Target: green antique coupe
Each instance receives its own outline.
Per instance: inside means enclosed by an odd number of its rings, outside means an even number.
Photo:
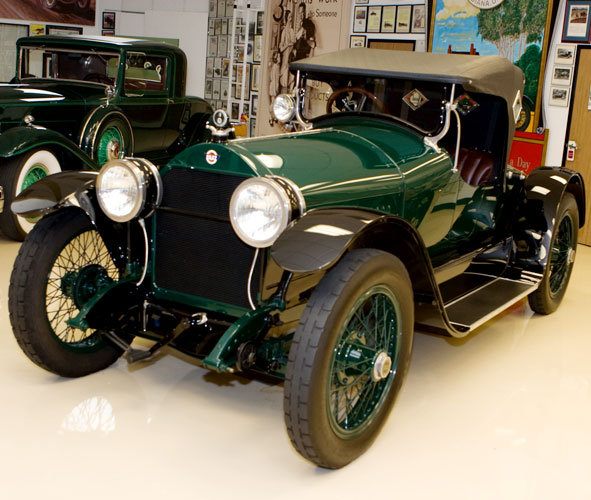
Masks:
[[[35,364],[64,377],[78,377],[107,367],[124,354],[130,363],[148,358],[165,345],[195,357],[202,366],[221,372],[253,372],[285,380],[284,413],[289,437],[299,453],[320,467],[341,468],[368,449],[385,422],[408,370],[415,328],[463,338],[503,309],[527,296],[531,308],[542,315],[553,312],[563,299],[574,264],[578,229],[584,223],[585,195],[581,176],[563,168],[541,167],[527,177],[505,164],[521,106],[523,74],[503,58],[351,49],[292,62],[297,84],[294,95],[279,95],[273,105],[275,117],[293,131],[284,135],[233,140],[225,111],[215,111],[210,126],[213,141],[186,148],[159,171],[146,159],[128,158],[109,161],[99,172],[59,173],[28,187],[11,205],[21,217],[43,216],[21,247],[11,278],[9,304],[11,322],[19,345]],[[130,345],[135,336],[154,340],[149,350]]]
[[[212,111],[205,100],[185,95],[187,64],[185,54],[178,48],[164,43],[111,37],[36,36],[18,39],[17,44],[17,73],[12,83],[0,86],[0,192],[7,207],[18,193],[40,178],[63,170],[96,169],[110,159],[139,154],[158,164],[164,163],[182,149],[203,139],[206,122]],[[0,200],[0,229],[8,237],[21,241],[32,226],[35,220],[16,216],[8,209],[4,211]]]

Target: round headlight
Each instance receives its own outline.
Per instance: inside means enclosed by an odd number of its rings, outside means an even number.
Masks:
[[[96,182],[96,191],[99,204],[101,208],[108,217],[117,222],[126,222],[137,216],[144,206],[146,193],[146,178],[144,172],[132,162],[127,160],[114,160],[105,164],[102,168]]]
[[[276,182],[270,178],[256,177],[248,179],[240,184],[233,193],[230,204],[230,218],[233,229],[242,241],[251,246],[258,248],[265,248],[271,246],[287,226],[291,218],[292,206],[286,191]]]
[[[290,95],[286,94],[280,94],[274,99],[272,106],[272,112],[276,119],[280,122],[285,123],[291,121],[295,115],[296,107],[294,98]]]

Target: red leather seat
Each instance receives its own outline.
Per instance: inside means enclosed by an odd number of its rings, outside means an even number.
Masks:
[[[457,167],[463,180],[470,185],[477,186],[484,184],[491,178],[494,170],[494,160],[491,154],[487,152],[463,148],[460,148]],[[453,163],[455,157],[455,153],[452,149],[448,151]]]

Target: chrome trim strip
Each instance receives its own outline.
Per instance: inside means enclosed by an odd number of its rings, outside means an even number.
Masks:
[[[3,188],[4,187],[0,186],[0,213],[2,213],[4,209],[4,193]]]
[[[145,253],[144,266],[142,275],[140,279],[136,284],[138,288],[143,282],[145,278],[147,273],[148,261],[149,248],[147,232],[145,224],[144,219],[138,219],[138,222],[141,227],[143,231],[144,240],[145,244]]]
[[[82,150],[82,142],[84,138],[86,130],[86,128],[91,119],[98,110],[102,109],[106,106],[104,105],[100,105],[90,112],[85,121],[81,130],[79,143],[78,145]]]
[[[260,248],[256,248],[255,250],[253,259],[249,273],[247,284],[247,294],[249,303],[252,309],[252,310],[256,310],[256,307],[252,299],[251,289],[252,279],[254,272],[256,262],[258,257],[259,249]]]

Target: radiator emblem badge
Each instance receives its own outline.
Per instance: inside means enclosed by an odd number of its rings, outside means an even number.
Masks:
[[[207,163],[211,165],[213,165],[218,162],[219,157],[218,153],[215,150],[211,149],[206,152],[205,157]]]

